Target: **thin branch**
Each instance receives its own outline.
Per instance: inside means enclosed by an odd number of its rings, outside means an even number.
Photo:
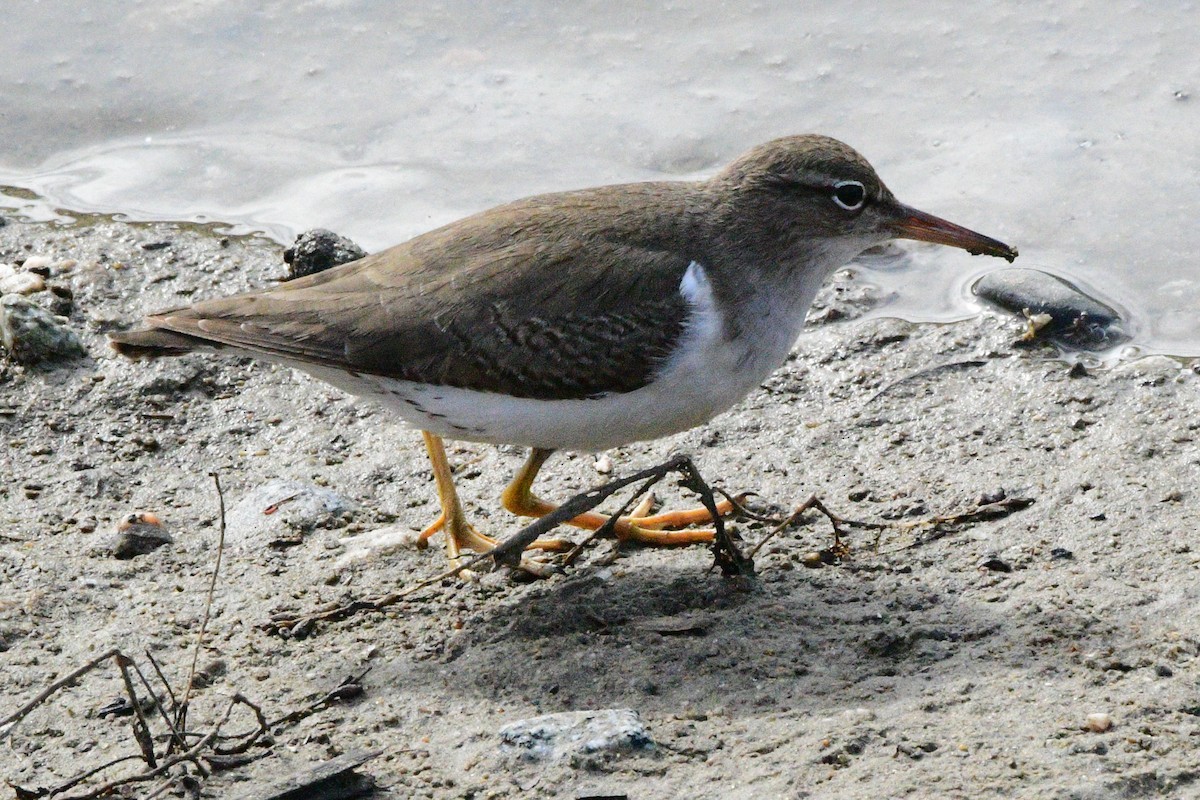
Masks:
[[[338,686],[311,702],[303,708],[291,712],[270,722],[269,727],[273,729],[296,722],[321,710],[334,701],[347,699],[362,693],[361,681],[372,668],[369,666],[360,673],[343,679]]]
[[[93,776],[123,762],[133,760],[143,760],[141,755],[128,754],[96,766],[70,778],[63,782],[49,789],[43,790],[43,796],[51,797],[66,791],[83,782]]]
[[[213,753],[220,755],[234,755],[243,753],[247,750],[264,735],[269,732],[268,722],[261,708],[239,693],[234,696],[234,700],[240,702],[250,708],[255,715],[258,725],[257,729],[236,738],[246,738],[246,741],[228,748],[213,747]]]
[[[185,748],[186,743],[179,734],[179,730],[175,728],[175,723],[167,710],[163,708],[162,703],[152,687],[136,661],[131,658],[130,665],[137,674],[145,689],[154,700],[154,705],[170,733],[170,744],[167,748],[167,754],[174,752],[175,744]],[[150,663],[154,663],[154,658],[150,658],[150,651],[146,649],[145,654],[150,659]],[[167,692],[171,687],[167,685]],[[175,698],[172,696],[173,703]]]
[[[221,728],[229,719],[235,706],[246,700],[240,693],[234,695],[221,718],[214,727],[186,751],[163,761],[155,769],[111,781],[95,788],[84,794],[62,799],[63,800],[92,800],[112,793],[115,789],[131,784],[148,782],[164,775],[173,767],[184,762],[196,763],[199,756],[218,736]]]
[[[94,669],[101,663],[106,660],[120,655],[120,649],[112,648],[67,675],[53,682],[35,697],[0,722],[0,743],[8,738],[16,728],[18,723],[35,708],[57,691],[67,686],[71,685],[83,675]]]
[[[142,751],[143,757],[149,767],[153,768],[157,765],[152,736],[128,670],[131,660],[122,654],[118,654],[115,659],[120,670],[127,693],[135,715],[135,721],[133,727],[134,737]]]
[[[723,576],[728,578],[754,576],[754,567],[752,559],[742,554],[726,529],[723,519],[718,510],[715,497],[712,489],[703,478],[692,459],[687,456],[680,456],[675,459],[676,469],[684,474],[683,485],[700,496],[701,501],[713,520],[714,534],[711,550],[714,558],[713,568],[720,567]]]
[[[207,593],[203,618],[198,632],[192,660],[184,690],[184,697],[178,708],[178,724],[180,729],[186,729],[186,716],[199,656],[210,617],[212,603],[220,569],[224,546],[226,531],[225,501],[218,473],[214,471],[209,473],[213,480],[217,495],[219,512],[219,536],[216,557]]]
[[[588,544],[597,539],[613,535],[616,526],[621,517],[625,516],[639,498],[645,495],[658,483],[665,477],[665,474],[649,477],[636,492],[632,494],[615,514],[609,516],[601,526],[593,531],[583,540],[574,546],[563,557],[562,565],[570,565],[579,555]]]
[[[166,677],[159,666],[156,660],[147,648],[144,652],[146,656],[171,699],[172,705],[172,713],[178,706],[178,701]]]

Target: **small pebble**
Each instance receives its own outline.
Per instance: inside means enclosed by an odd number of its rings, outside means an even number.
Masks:
[[[52,264],[52,260],[45,256],[32,256],[24,260],[21,266],[27,271],[37,270],[47,268]]]
[[[806,567],[815,569],[824,566],[824,559],[821,553],[816,551],[812,551],[804,554],[801,558],[801,563]]]
[[[117,535],[111,550],[113,557],[123,561],[152,552],[162,546],[174,541],[166,531],[157,515],[147,512],[139,512],[128,515],[117,526]]]
[[[1008,573],[1012,572],[1012,566],[1006,562],[996,557],[992,557],[985,560],[980,563],[979,568],[985,570],[1004,573]]]
[[[1092,732],[1101,733],[1108,731],[1112,728],[1113,722],[1110,715],[1106,713],[1093,713],[1086,716],[1085,729]]]
[[[46,287],[43,277],[34,272],[24,271],[11,274],[0,278],[0,294],[9,294],[28,295],[43,291]]]
[[[597,473],[604,475],[607,475],[611,473],[613,468],[613,463],[611,458],[606,454],[602,454],[595,461],[593,466]]]

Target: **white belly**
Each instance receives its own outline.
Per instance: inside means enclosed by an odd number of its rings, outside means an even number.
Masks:
[[[348,392],[381,403],[415,427],[451,439],[595,452],[635,441],[654,439],[699,426],[740,401],[782,363],[799,332],[816,287],[798,287],[763,300],[760,318],[741,321],[741,336],[730,341],[720,314],[714,307],[712,294],[702,267],[693,263],[680,287],[693,309],[681,345],[651,383],[635,391],[579,400],[538,400],[442,386],[434,386],[369,375],[356,375],[315,365],[290,364]]]

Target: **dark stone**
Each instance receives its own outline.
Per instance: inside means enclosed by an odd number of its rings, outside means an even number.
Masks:
[[[172,543],[173,539],[155,515],[143,512],[128,515],[118,526],[117,533],[110,552],[115,559],[126,560],[150,553],[163,546]]]
[[[74,310],[74,294],[70,287],[60,284],[49,284],[48,286],[51,296],[49,307],[51,313],[59,316],[68,317]]]
[[[120,535],[114,543],[112,553],[114,558],[121,560],[126,560],[152,552],[160,547],[169,543],[170,539],[152,535],[142,535],[135,533],[126,533]]]
[[[314,229],[299,235],[293,246],[284,251],[284,261],[290,266],[287,278],[289,280],[324,271],[336,266],[357,260],[365,256],[366,252],[352,241],[325,229]]]
[[[0,346],[8,351],[9,356],[16,362],[27,365],[64,361],[86,355],[86,351],[79,337],[52,314],[21,295],[9,294],[0,299]]]
[[[1004,573],[1009,573],[1013,571],[1012,566],[1006,562],[996,557],[990,557],[979,564],[980,568],[992,571]]]
[[[1050,552],[1050,558],[1053,560],[1072,560],[1074,557],[1073,552],[1065,548],[1059,547],[1055,547]]]
[[[990,304],[1015,313],[1048,314],[1052,321],[1039,332],[1062,345],[1085,350],[1108,349],[1129,339],[1123,328],[1120,313],[1114,308],[1088,295],[1066,280],[1038,270],[1010,268],[995,271],[982,276],[972,287],[973,293]]]

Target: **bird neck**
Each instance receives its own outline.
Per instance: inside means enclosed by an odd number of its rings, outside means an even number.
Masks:
[[[695,239],[702,244],[702,250],[696,257],[708,270],[714,296],[725,313],[727,334],[734,339],[745,330],[759,328],[765,318],[798,334],[806,314],[821,285],[832,272],[849,262],[863,249],[854,242],[809,235],[794,222],[775,224],[772,218],[746,213],[718,197],[711,205],[695,235]]]

